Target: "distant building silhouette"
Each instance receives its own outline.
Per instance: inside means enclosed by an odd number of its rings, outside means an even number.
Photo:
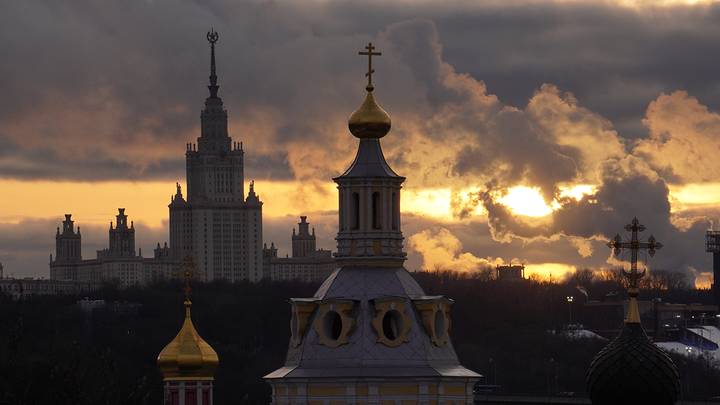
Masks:
[[[135,250],[135,229],[132,220],[128,226],[128,219],[124,208],[118,208],[115,225],[111,221],[108,233],[108,248],[96,251],[96,258],[83,260],[82,256],[80,228],[75,229],[71,214],[66,214],[62,226],[62,233],[57,227],[56,238],[56,248],[55,259],[50,255],[50,280],[73,281],[85,283],[99,283],[106,282],[115,283],[121,287],[126,287],[136,285],[143,285],[155,280],[176,277],[180,262],[171,257],[167,245],[163,248],[158,244],[153,258],[143,258],[140,252]]]
[[[215,44],[219,36],[214,31],[209,38],[211,49],[209,96],[201,113],[201,132],[196,144],[188,143],[186,149],[187,201],[184,197],[180,184],[176,183],[176,193],[169,199],[169,245],[156,246],[153,259],[144,259],[135,248],[135,230],[132,222],[128,225],[124,209],[120,207],[114,228],[111,222],[108,248],[98,251],[96,259],[82,260],[80,228],[75,229],[70,214],[66,215],[62,231],[57,230],[55,259],[50,258],[50,278],[57,280],[71,280],[114,281],[123,286],[144,284],[151,280],[173,277],[177,272],[180,262],[187,257],[193,257],[197,267],[194,277],[202,281],[223,280],[233,281],[246,280],[256,282],[269,275],[264,274],[262,236],[262,203],[254,190],[254,182],[250,182],[247,197],[244,193],[244,154],[241,142],[234,142],[228,134],[227,113],[218,92],[215,58]]]
[[[254,190],[254,183],[250,182],[248,194],[244,196],[244,151],[240,142],[234,142],[228,134],[227,115],[222,99],[217,95],[218,90],[215,61],[215,43],[218,37],[214,32],[211,48],[210,96],[205,100],[205,107],[201,113],[201,134],[196,144],[187,143],[186,154],[187,200],[184,199],[179,183],[169,205],[170,239],[170,254],[176,261],[192,255],[198,270],[197,279],[209,281],[222,279],[231,281],[248,280],[256,282],[263,278],[262,225],[262,203]]]
[[[496,265],[496,279],[502,281],[517,280],[521,280],[525,278],[525,274],[524,272],[525,268],[523,264],[517,265]]]
[[[272,242],[269,248],[265,244],[263,250],[263,265],[266,276],[273,280],[286,280],[321,281],[328,277],[337,266],[330,250],[316,249],[316,239],[314,227],[310,233],[307,216],[301,216],[297,233],[293,227],[292,240],[292,257],[279,258],[277,254],[278,250]]]

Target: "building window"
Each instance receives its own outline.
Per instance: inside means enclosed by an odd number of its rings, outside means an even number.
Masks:
[[[398,205],[398,200],[397,195],[394,191],[392,194],[391,203],[391,217],[392,221],[391,222],[392,230],[397,230],[398,228],[398,210],[399,212]]]
[[[352,193],[351,208],[351,230],[358,230],[360,226],[360,201],[359,194],[356,192]]]
[[[382,229],[382,213],[380,205],[381,205],[380,196],[380,192],[372,192],[372,219],[373,229]]]

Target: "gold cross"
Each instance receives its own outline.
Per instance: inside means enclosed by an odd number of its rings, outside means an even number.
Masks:
[[[368,72],[365,74],[368,79],[367,91],[371,91],[375,88],[372,83],[372,74],[374,73],[374,69],[372,67],[372,56],[379,56],[383,54],[380,52],[372,52],[375,48],[371,42],[364,48],[368,51],[361,51],[357,54],[364,56],[368,56]]]
[[[184,261],[186,262],[183,264],[184,270],[184,279],[185,285],[184,287],[185,301],[190,301],[190,297],[191,291],[190,282],[193,274],[192,269],[193,271],[193,262],[191,257],[187,256]]]

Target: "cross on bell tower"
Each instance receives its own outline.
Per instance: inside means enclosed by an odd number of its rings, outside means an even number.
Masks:
[[[364,56],[368,56],[368,70],[365,75],[368,79],[368,83],[365,89],[369,92],[371,92],[375,89],[372,83],[372,74],[374,73],[374,69],[372,67],[372,56],[380,56],[383,54],[380,52],[373,52],[375,47],[370,41],[366,47],[365,46],[366,51],[361,51],[357,54]]]

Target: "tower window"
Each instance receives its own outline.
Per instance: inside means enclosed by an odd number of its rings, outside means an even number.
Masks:
[[[351,230],[358,230],[360,226],[360,201],[359,194],[356,192],[352,194],[351,205]]]
[[[398,228],[398,200],[397,195],[394,191],[391,196],[391,224],[392,230],[397,230]]]
[[[382,212],[380,208],[381,203],[380,198],[380,192],[372,192],[372,215],[373,229],[382,229]]]

